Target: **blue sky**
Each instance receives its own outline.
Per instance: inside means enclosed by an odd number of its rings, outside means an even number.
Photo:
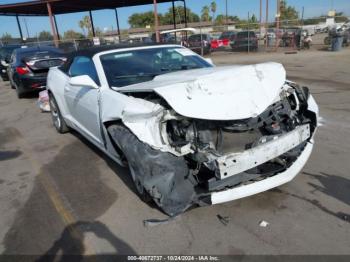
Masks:
[[[326,14],[330,8],[331,10],[332,0],[287,0],[288,4],[296,7],[297,11],[301,11],[303,6],[305,7],[305,17],[310,17],[322,14]],[[254,13],[259,16],[259,6],[260,0],[228,0],[228,11],[229,15],[237,15],[243,18],[247,17],[247,12]],[[78,22],[83,16],[89,14],[86,12],[62,15],[57,15],[57,21],[60,34],[67,30],[72,29],[78,31],[82,31],[78,26]],[[101,10],[93,12],[94,23],[96,27],[109,29],[116,28],[115,16],[113,10]],[[26,20],[28,27],[29,35],[32,37],[42,30],[50,31],[49,21],[47,17],[27,17]],[[129,26],[127,22],[128,18],[132,13],[153,10],[153,5],[145,5],[143,6],[118,9],[121,28],[128,28]],[[19,36],[15,17],[0,16],[0,37],[3,33],[7,32],[14,36]],[[204,5],[208,5],[214,0],[187,0],[187,6],[193,11],[200,14],[201,9]],[[338,11],[343,11],[350,17],[350,0],[333,0],[334,8]],[[216,0],[218,8],[217,14],[225,13],[225,0]],[[270,18],[272,19],[276,11],[276,1],[269,0],[270,10]],[[171,7],[171,3],[159,4],[159,12],[166,12],[169,7]],[[5,0],[0,0],[0,4],[19,2],[25,1]],[[27,33],[24,24],[23,18],[20,18],[23,32],[26,37]],[[176,5],[182,5],[182,2],[177,2]]]

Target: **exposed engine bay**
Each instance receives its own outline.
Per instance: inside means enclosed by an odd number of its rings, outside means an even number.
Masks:
[[[227,121],[192,119],[178,115],[158,96],[152,93],[129,93],[128,95],[138,98],[142,98],[150,102],[161,106],[163,110],[158,111],[160,140],[169,148],[169,152],[163,152],[142,143],[136,145],[137,150],[130,150],[130,144],[119,143],[124,153],[132,151],[133,157],[138,159],[134,167],[127,156],[134,177],[139,177],[140,184],[162,209],[170,215],[176,215],[194,204],[204,205],[211,204],[210,197],[211,192],[221,191],[268,178],[276,175],[288,169],[300,155],[311,138],[317,125],[317,115],[308,109],[309,90],[305,87],[300,87],[288,81],[282,89],[279,98],[261,114],[255,117],[239,120]],[[268,144],[270,144],[269,153],[265,152]],[[133,128],[132,123],[129,128]],[[256,151],[260,148],[260,152]]]

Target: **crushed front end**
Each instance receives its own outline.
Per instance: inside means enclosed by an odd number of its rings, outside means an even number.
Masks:
[[[142,143],[138,144],[133,154],[134,165],[145,189],[160,207],[169,215],[175,215],[196,204],[201,205],[216,204],[244,197],[268,190],[290,181],[301,171],[311,153],[313,145],[313,136],[317,127],[318,108],[308,89],[287,81],[281,88],[280,93],[272,103],[262,113],[246,119],[230,120],[209,120],[185,117],[178,114],[160,97],[156,95],[132,94],[133,98],[140,100],[149,107],[149,111],[138,115],[125,113],[124,123]],[[126,143],[123,150],[130,151],[131,146]]]

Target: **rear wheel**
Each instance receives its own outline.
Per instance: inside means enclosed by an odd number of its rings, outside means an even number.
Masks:
[[[22,87],[21,88],[21,84],[20,84],[15,87],[17,95],[17,96],[19,99],[24,98],[25,94]]]
[[[9,78],[10,86],[12,89],[16,89],[16,88],[12,80]]]
[[[53,95],[50,92],[49,96],[50,110],[52,118],[53,124],[57,131],[62,134],[68,132],[69,130],[68,125],[67,127],[66,123],[61,114],[59,108],[55,99]]]

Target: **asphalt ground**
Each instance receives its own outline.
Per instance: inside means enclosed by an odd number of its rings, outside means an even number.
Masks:
[[[50,115],[39,111],[35,97],[18,100],[8,83],[0,82],[0,253],[5,254],[30,254],[38,256],[45,254],[217,254],[234,254],[238,255],[257,254],[350,254],[350,71],[350,47],[340,52],[334,53],[321,50],[304,51],[296,54],[268,53],[241,54],[229,52],[213,53],[212,58],[217,65],[244,64],[272,61],[284,63],[289,79],[308,86],[320,106],[321,124],[315,138],[316,143],[311,158],[301,173],[293,181],[278,188],[250,197],[220,205],[191,209],[169,223],[152,227],[144,227],[144,219],[161,219],[166,217],[156,206],[143,203],[136,194],[128,170],[118,166],[86,140],[75,132],[59,135],[52,126]],[[266,227],[258,226],[263,219],[270,224]],[[225,217],[228,223],[222,223],[218,217]]]

